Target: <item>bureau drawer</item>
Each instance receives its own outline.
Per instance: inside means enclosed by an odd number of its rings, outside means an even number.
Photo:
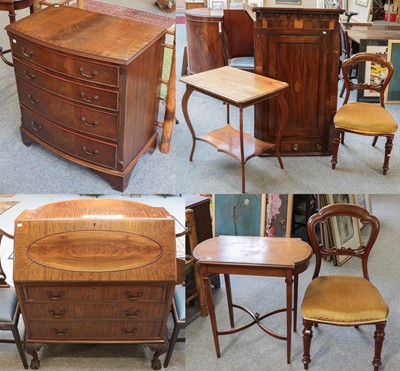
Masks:
[[[119,70],[118,66],[99,63],[89,60],[71,57],[70,55],[47,49],[29,41],[12,36],[10,42],[13,55],[19,57],[23,60],[36,64],[44,68],[78,79],[85,81],[112,86],[118,86],[119,82]]]
[[[96,320],[103,319],[126,320],[157,320],[162,321],[166,312],[167,302],[153,303],[138,303],[114,304],[94,303],[90,304],[86,303],[71,303],[67,302],[63,303],[59,302],[47,303],[25,302],[24,305],[25,314],[28,319],[58,320],[60,321],[86,319]]]
[[[17,78],[18,93],[20,102],[29,107],[35,112],[47,118],[51,121],[76,130],[85,134],[89,134],[106,139],[117,140],[118,115],[113,113],[106,113],[69,102],[63,100],[55,96],[52,96]]]
[[[113,301],[127,302],[156,301],[162,301],[166,300],[166,287],[162,286],[98,286],[94,285],[90,286],[47,286],[25,286],[26,297],[25,300],[46,301],[60,302],[64,301],[85,302],[102,301],[106,302]]]
[[[161,332],[163,327],[163,322],[159,321],[68,321],[61,322],[53,321],[29,321],[27,328],[29,338],[34,340],[47,339],[53,339],[58,341],[67,340],[72,340],[76,339],[80,341],[91,340],[100,340],[104,341],[111,340],[122,340],[127,341],[139,339],[162,338]]]
[[[23,106],[21,106],[22,122],[22,127],[50,145],[68,154],[86,161],[114,168],[116,161],[116,146],[99,141],[73,133],[47,121],[39,116],[28,110]]]
[[[23,80],[28,82],[33,85],[44,89],[58,95],[75,101],[93,106],[105,108],[114,110],[118,110],[118,92],[97,88],[87,85],[80,84],[64,79],[60,78],[38,69],[34,68],[32,65],[26,64],[14,58],[14,65],[16,76]],[[31,98],[33,102],[38,99],[33,96]]]

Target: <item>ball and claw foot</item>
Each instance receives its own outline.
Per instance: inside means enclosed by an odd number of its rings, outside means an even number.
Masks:
[[[37,359],[32,359],[30,363],[30,368],[34,370],[38,370],[40,366],[40,361]]]
[[[155,354],[153,358],[151,363],[153,370],[160,370],[161,368],[161,362],[158,357],[160,356]]]

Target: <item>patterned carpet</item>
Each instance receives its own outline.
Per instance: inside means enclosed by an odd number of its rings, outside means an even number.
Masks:
[[[168,28],[172,26],[175,22],[174,18],[166,17],[138,10],[115,5],[107,4],[90,0],[85,0],[84,5],[86,10],[120,17],[151,24],[159,26],[164,28]]]

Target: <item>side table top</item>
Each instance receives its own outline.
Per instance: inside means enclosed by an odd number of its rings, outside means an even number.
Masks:
[[[182,77],[180,80],[195,90],[200,91],[208,95],[222,100],[234,105],[250,105],[279,94],[288,87],[287,83],[228,66],[223,67],[207,71],[192,75]]]
[[[296,238],[260,237],[236,236],[221,236],[206,240],[197,245],[193,253],[194,257],[201,263],[205,264],[209,263],[223,265],[227,264],[257,266],[288,268],[293,268],[297,265],[307,261],[312,257],[312,248],[305,242],[300,239]]]

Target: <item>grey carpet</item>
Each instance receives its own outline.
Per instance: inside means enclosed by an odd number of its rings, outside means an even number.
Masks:
[[[299,311],[297,332],[292,335],[292,364],[286,364],[286,342],[270,337],[255,326],[240,333],[220,337],[221,359],[216,358],[209,317],[199,317],[197,304],[188,310],[186,357],[186,369],[191,370],[227,370],[234,371],[245,370],[249,371],[270,370],[304,370],[301,360],[303,350],[301,316]],[[400,355],[398,349],[400,342],[400,310],[398,304],[398,284],[400,277],[398,266],[400,252],[397,246],[400,237],[398,229],[400,195],[374,195],[372,198],[373,212],[381,221],[381,232],[369,259],[369,269],[370,279],[380,291],[389,306],[390,310],[383,349],[381,371],[399,370]],[[311,360],[309,371],[346,371],[373,370],[371,363],[374,352],[373,326],[365,326],[358,329],[321,325],[315,328],[311,346]],[[261,314],[279,308],[285,308],[285,279],[242,276],[231,276],[233,302],[244,305]],[[229,328],[225,289],[222,276],[222,285],[220,289],[214,289],[213,293],[218,325],[221,331]],[[340,267],[334,267],[332,263],[324,262],[320,274],[362,274],[360,260],[353,258]],[[306,285],[310,282],[314,268],[314,257],[310,267],[300,275],[299,292],[299,306],[302,299]],[[284,334],[285,330],[285,313],[268,318],[265,323],[274,330]],[[236,325],[248,323],[250,317],[243,312],[235,309]]]
[[[389,172],[385,178],[382,173],[385,139],[380,138],[375,149],[371,145],[371,137],[347,135],[344,146],[340,146],[336,170],[331,169],[331,156],[283,157],[285,169],[281,170],[276,158],[252,158],[246,165],[246,192],[251,193],[366,193],[395,193],[400,191],[400,136],[395,137]],[[181,123],[175,128],[173,145],[176,149],[176,166],[186,175],[180,178],[179,187],[186,191],[196,193],[200,192],[219,193],[239,193],[241,189],[241,172],[240,163],[228,155],[218,152],[214,148],[203,142],[197,142],[193,162],[188,161],[192,140],[181,110],[181,101],[185,86],[180,81],[177,85],[177,117]],[[189,100],[189,115],[197,134],[200,135],[224,125],[226,109],[220,102],[195,92]],[[177,70],[180,75],[184,44],[186,46],[185,26],[178,24],[177,29]],[[253,133],[253,108],[246,108],[244,112],[245,131]],[[400,106],[396,104],[387,104],[388,109],[400,124]],[[233,113],[231,122],[234,127],[238,127],[238,109],[232,108]],[[338,106],[343,102],[339,99]]]

